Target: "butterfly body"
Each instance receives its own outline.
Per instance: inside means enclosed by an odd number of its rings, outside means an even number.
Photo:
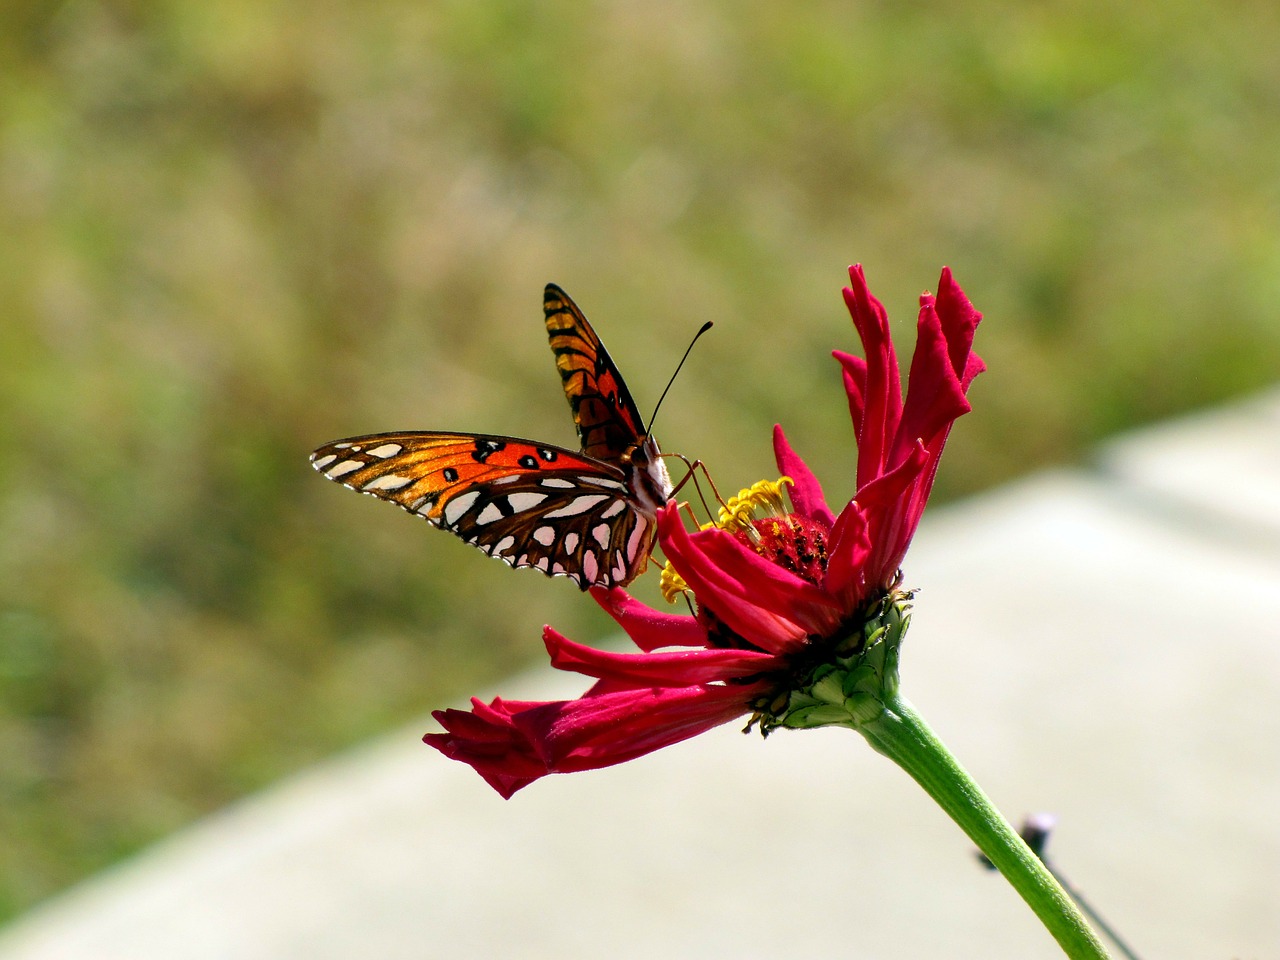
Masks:
[[[543,298],[547,332],[583,447],[577,452],[559,446],[504,436],[446,432],[394,432],[355,437],[321,446],[310,456],[315,469],[349,488],[390,501],[514,567],[533,567],[550,576],[569,576],[580,587],[626,585],[643,571],[654,542],[657,510],[672,496],[672,485],[655,440],[647,434],[634,402],[614,364],[582,313],[557,286],[548,284]]]

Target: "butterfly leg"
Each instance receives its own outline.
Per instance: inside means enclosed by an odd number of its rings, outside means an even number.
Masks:
[[[691,461],[683,455],[678,453],[664,453],[660,455],[680,460],[686,466],[686,472],[683,478],[674,486],[671,496],[674,497],[686,483],[692,481],[701,503],[709,518],[715,515],[710,506],[696,477],[699,470],[711,489],[715,501],[722,507],[727,507],[726,502],[721,496],[703,461],[699,460]]]

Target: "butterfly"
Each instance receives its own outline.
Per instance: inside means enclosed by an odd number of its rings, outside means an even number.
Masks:
[[[649,434],[621,374],[583,313],[557,285],[547,284],[544,293],[545,322],[550,344],[582,446],[579,452],[549,444],[503,436],[447,432],[394,432],[355,437],[325,444],[310,455],[316,470],[349,488],[396,504],[516,568],[533,567],[550,576],[568,576],[582,589],[628,584],[643,572],[655,541],[656,511],[673,496],[673,487],[657,444]]]

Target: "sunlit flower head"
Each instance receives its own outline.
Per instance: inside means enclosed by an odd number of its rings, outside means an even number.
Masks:
[[[886,637],[901,638],[909,595],[899,590],[899,568],[923,512],[951,424],[970,409],[965,392],[984,365],[971,346],[980,315],[944,268],[936,294],[922,294],[905,401],[885,310],[868,289],[860,266],[854,266],[844,297],[863,346],[863,358],[837,351],[857,443],[856,493],[836,515],[813,474],[776,426],[772,442],[782,481],[758,484],[726,502],[716,523],[691,532],[674,501],[658,514],[659,542],[669,564],[663,579],[664,594],[689,593],[696,599],[694,616],[663,613],[636,601],[620,588],[591,590],[596,600],[622,627],[639,652],[612,653],[575,643],[548,626],[543,635],[554,667],[595,678],[595,684],[576,700],[551,702],[473,701],[472,711],[446,710],[434,714],[447,732],[427,735],[426,742],[455,759],[468,763],[505,797],[548,773],[581,771],[623,762],[745,716],[765,733],[778,726],[811,726],[836,721],[858,703],[860,675],[846,668]]]

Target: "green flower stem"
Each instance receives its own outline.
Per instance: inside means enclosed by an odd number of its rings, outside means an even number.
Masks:
[[[876,749],[902,767],[938,803],[1016,889],[1070,958],[1107,960],[1108,954],[1075,903],[905,698],[895,692],[881,701],[885,709],[877,716],[854,726]]]

